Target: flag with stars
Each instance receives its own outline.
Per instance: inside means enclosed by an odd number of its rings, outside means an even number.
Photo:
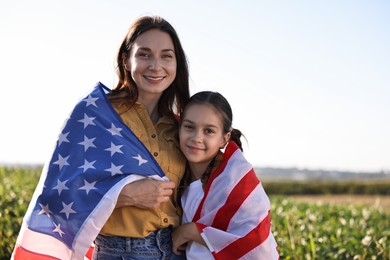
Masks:
[[[139,179],[149,177],[161,180],[167,180],[159,165],[147,149],[127,126],[123,124],[117,113],[113,109],[106,95],[109,89],[99,82],[92,91],[76,105],[60,134],[50,161],[45,166],[23,221],[13,254],[13,259],[83,259],[98,233],[114,209],[119,193],[125,185]]]

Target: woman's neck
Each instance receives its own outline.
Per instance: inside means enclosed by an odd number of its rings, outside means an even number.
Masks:
[[[153,123],[155,124],[161,116],[158,110],[158,103],[159,99],[146,99],[138,98],[138,100],[137,101],[141,103],[144,106],[148,113]]]

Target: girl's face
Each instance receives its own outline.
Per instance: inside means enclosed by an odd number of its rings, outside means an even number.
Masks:
[[[130,72],[133,79],[137,86],[139,95],[139,99],[150,98],[148,97],[159,98],[164,90],[168,88],[174,80],[176,76],[176,67],[177,65],[174,46],[171,38],[168,33],[156,29],[152,29],[143,33],[135,40],[130,52],[129,58],[124,61],[127,68]]]
[[[230,137],[230,133],[224,134],[223,131],[223,127],[220,113],[217,111],[211,105],[203,104],[194,104],[185,109],[185,111],[179,131],[180,147],[187,160],[189,161],[190,165],[194,165],[207,167],[207,166],[215,156],[221,148],[225,146]]]

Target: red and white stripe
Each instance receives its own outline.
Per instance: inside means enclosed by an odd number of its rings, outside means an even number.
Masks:
[[[230,142],[225,151],[223,160],[221,164],[211,175],[206,187],[204,196],[194,217],[193,222],[196,222],[198,229],[215,259],[279,259],[276,242],[271,232],[270,201],[254,171],[252,165],[246,160],[238,147],[234,142]]]

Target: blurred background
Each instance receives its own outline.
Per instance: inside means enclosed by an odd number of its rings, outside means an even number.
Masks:
[[[0,133],[0,164],[43,164],[48,160],[64,121],[75,104],[99,81],[111,89],[116,83],[115,64],[116,52],[131,22],[142,15],[161,15],[176,28],[189,60],[192,93],[207,89],[218,91],[227,97],[234,110],[234,126],[243,132],[247,140],[243,149],[249,161],[257,168],[286,168],[296,170],[315,170],[375,173],[388,172],[390,168],[390,32],[390,1],[243,1],[132,1],[118,0],[52,1],[46,0],[26,1],[20,0],[6,1],[0,0],[0,84],[1,88],[0,101],[1,128]]]
[[[243,132],[247,140],[243,147],[246,157],[252,163],[271,202],[272,231],[277,241],[281,259],[390,259],[389,243],[390,185],[390,1],[384,0],[271,1],[259,0],[234,1],[230,0],[157,1],[109,0],[33,0],[0,1],[0,260],[10,258],[27,206],[41,174],[42,167],[50,158],[63,124],[76,103],[90,91],[98,81],[111,88],[116,85],[115,62],[117,50],[132,21],[143,15],[160,15],[169,21],[177,30],[189,61],[191,94],[204,90],[219,91],[229,100],[234,111],[234,126]]]

